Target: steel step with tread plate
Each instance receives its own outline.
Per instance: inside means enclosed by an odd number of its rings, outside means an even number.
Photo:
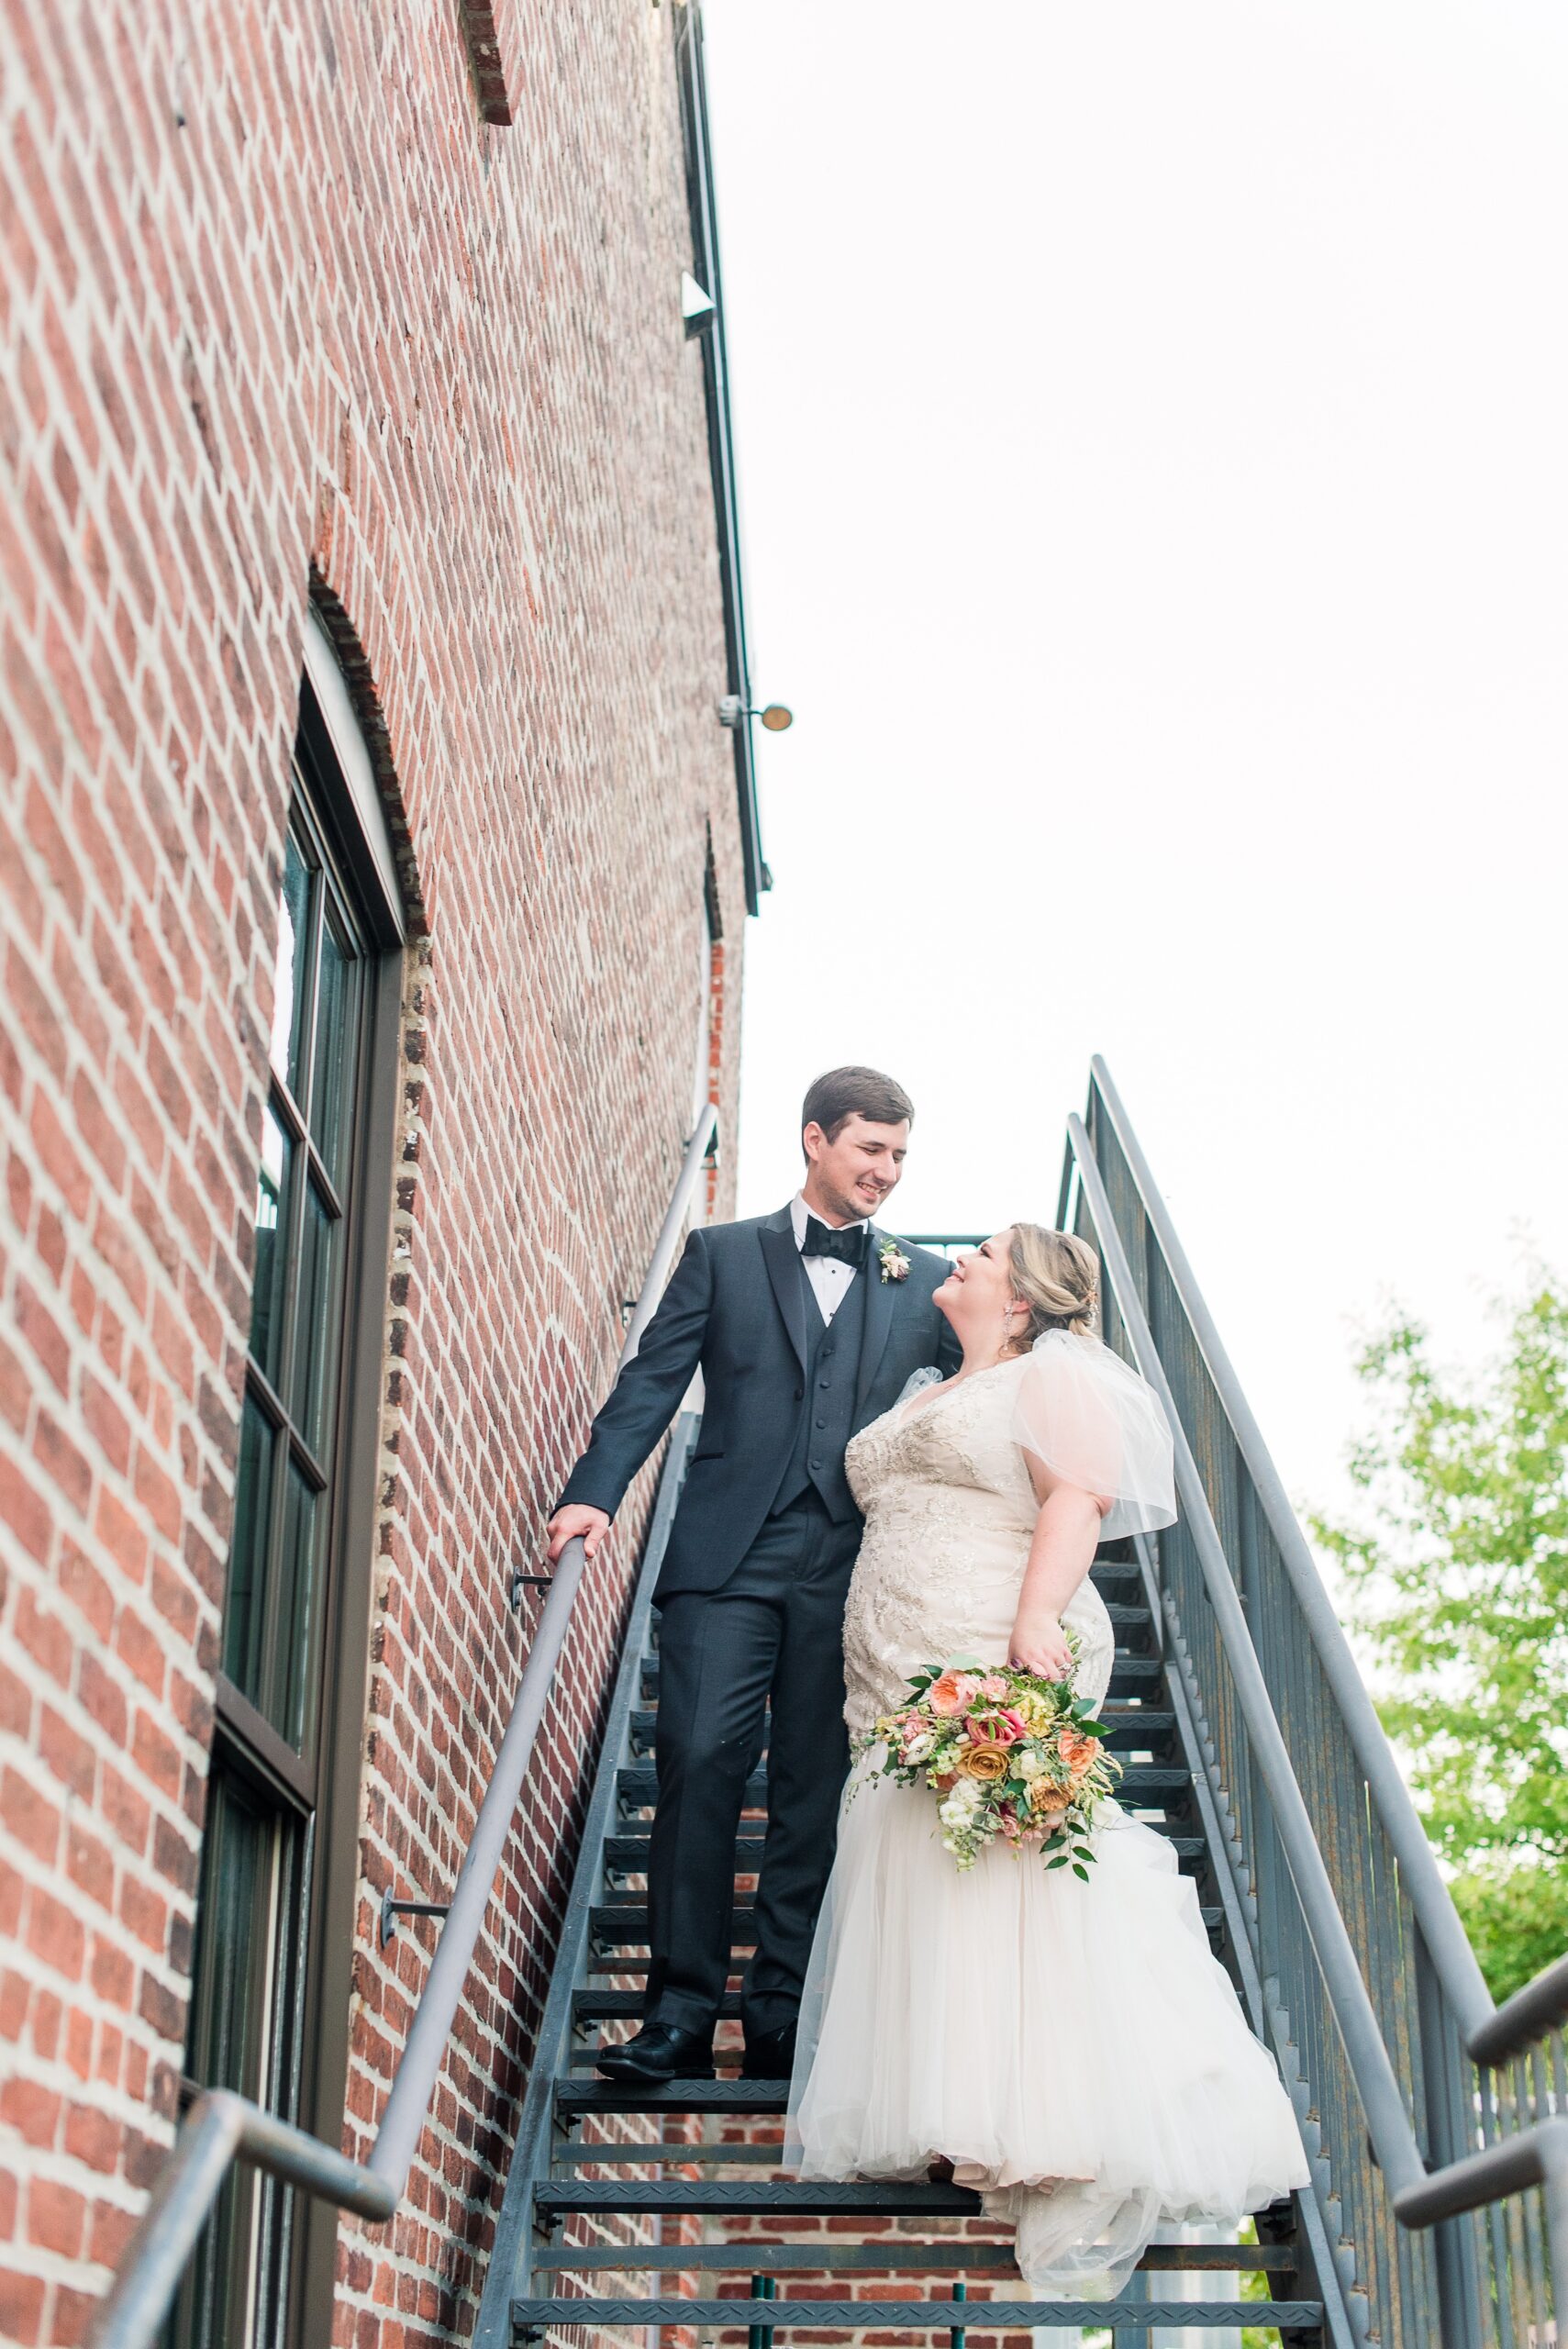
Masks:
[[[1013,2245],[1007,2242],[924,2241],[900,2233],[860,2243],[831,2236],[803,2243],[783,2243],[773,2237],[741,2238],[702,2243],[591,2245],[569,2244],[533,2253],[534,2269],[559,2273],[626,2273],[629,2269],[737,2272],[795,2270],[817,2274],[885,2272],[993,2271],[1017,2277]],[[1139,2263],[1140,2272],[1294,2273],[1297,2256],[1287,2245],[1152,2244]]]
[[[1108,1750],[1118,1753],[1169,1743],[1175,1731],[1175,1714],[1152,1705],[1106,1702],[1098,1717],[1107,1732],[1105,1742]],[[644,1754],[653,1751],[657,1713],[649,1709],[633,1715],[631,1739],[634,1752]]]
[[[591,1912],[591,1933],[602,1949],[647,1947],[649,1935],[648,1909],[641,1905],[595,1908]],[[732,1918],[730,1946],[732,1952],[754,1947],[754,1904],[749,1899],[736,1899]],[[1223,1911],[1218,1905],[1202,1909],[1204,1922],[1212,1935],[1223,1921]]]
[[[1132,1764],[1126,1767],[1117,1787],[1118,1799],[1132,1807],[1140,1807],[1149,1798],[1191,1791],[1191,1777],[1186,1769],[1171,1765]],[[651,1766],[632,1766],[620,1769],[617,1775],[617,1793],[625,1808],[651,1808],[657,1797],[657,1774]],[[766,1802],[766,1776],[759,1771],[746,1782],[743,1799],[747,1809],[761,1809]]]
[[[1122,1647],[1116,1653],[1107,1694],[1112,1698],[1145,1690],[1158,1683],[1164,1669],[1162,1658],[1145,1653],[1134,1653]],[[646,1703],[655,1702],[658,1695],[660,1669],[657,1654],[651,1654],[644,1659],[642,1670],[642,1692]]]
[[[994,2299],[929,2300],[731,2299],[603,2299],[587,2297],[514,2300],[515,2336],[525,2340],[552,2326],[589,2324],[668,2328],[706,2325],[766,2328],[769,2334],[784,2330],[923,2332],[1105,2326],[1132,2332],[1161,2327],[1254,2327],[1297,2331],[1322,2324],[1322,2304],[1311,2301],[1048,2301]]]
[[[607,1839],[604,1847],[604,1865],[606,1870],[624,1876],[646,1874],[650,1857],[650,1838],[646,1832],[618,1834]],[[754,1877],[761,1865],[764,1839],[760,1835],[740,1839],[736,1847],[736,1876]],[[1202,1838],[1171,1835],[1156,1824],[1152,1831],[1162,1833],[1180,1860],[1200,1861],[1206,1854]]]

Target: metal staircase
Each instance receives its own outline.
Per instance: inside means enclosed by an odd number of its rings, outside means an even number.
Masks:
[[[669,1461],[477,2330],[483,2349],[557,2334],[598,2341],[611,2329],[717,2328],[761,2349],[783,2332],[909,2340],[1102,2327],[1128,2343],[1201,2327],[1336,2349],[1546,2349],[1555,2339],[1551,2269],[1568,2261],[1568,1960],[1495,2011],[1320,1580],[1103,1063],[1095,1063],[1086,1119],[1071,1120],[1057,1222],[1092,1240],[1104,1264],[1107,1338],[1156,1385],[1177,1432],[1179,1526],[1095,1562],[1119,1641],[1109,1706],[1128,1798],[1166,1836],[1198,1885],[1212,1941],[1295,2100],[1313,2175],[1310,2188],[1256,2218],[1246,2243],[1153,2245],[1122,2299],[1096,2304],[1028,2301],[1004,2243],[982,2239],[977,2199],[947,2185],[796,2184],[776,2172],[786,2086],[721,2077],[638,2094],[595,2077],[594,2047],[630,2028],[637,2015],[658,1658],[648,1597],[694,1431],[680,1428]],[[1251,2278],[1269,2298],[1162,2298],[1160,2278],[1176,2271]],[[759,1819],[743,1818],[736,1851],[735,1962],[744,1964],[751,1873],[761,1855]],[[897,2297],[876,2298],[875,2277],[897,2277]]]
[[[899,2337],[1106,2324],[1139,2338],[1162,2326],[1273,2327],[1298,2349],[1354,2341],[1331,2254],[1310,2197],[1262,2214],[1258,2242],[1232,2246],[1172,2243],[1151,2249],[1138,2293],[1114,2302],[1038,2301],[1023,2296],[1006,2244],[939,2232],[982,2213],[978,2196],[950,2185],[801,2184],[773,2174],[788,2084],[721,2076],[740,2060],[738,2027],[720,2034],[720,2078],[639,2090],[596,2078],[595,2049],[635,2026],[648,1926],[643,1883],[656,1776],[648,1765],[660,1679],[650,1597],[696,1421],[677,1428],[653,1528],[495,2249],[478,2340],[487,2349],[539,2339],[560,2327],[744,2327],[755,2349],[795,2325],[820,2334],[895,2331]],[[1127,1548],[1095,1565],[1119,1643],[1105,1718],[1125,1770],[1119,1796],[1172,1841],[1180,1865],[1197,1880],[1212,1943],[1229,1963],[1240,1960],[1240,1901],[1187,1696],[1161,1654],[1151,1558]],[[750,1947],[751,1882],[759,1857],[765,1777],[752,1780],[737,1844],[733,1946],[737,1981]],[[1178,2269],[1265,2277],[1268,2299],[1162,2299],[1157,2276]],[[705,2240],[628,2244],[630,2228],[647,2222],[722,2221]],[[921,2298],[878,2299],[869,2279],[878,2273],[959,2279]],[[744,2144],[713,2140],[713,2124],[747,2123]],[[696,2280],[695,2293],[660,2291],[660,2274]],[[1261,1986],[1243,1965],[1255,2026],[1262,2021]],[[717,2277],[745,2279],[739,2297],[714,2297]],[[833,2231],[791,2241],[789,2228],[831,2222]],[[727,2020],[740,2012],[735,1987],[724,2001]]]
[[[1197,2327],[1329,2349],[1548,2349],[1560,2339],[1553,2279],[1568,2274],[1568,1957],[1495,2009],[1314,1564],[1104,1064],[1095,1062],[1085,1119],[1072,1119],[1057,1221],[1094,1241],[1105,1269],[1106,1335],[1160,1392],[1174,1431],[1180,1522],[1158,1538],[1103,1553],[1093,1570],[1112,1610],[1119,1643],[1107,1708],[1127,1773],[1122,1787],[1196,1880],[1212,1941],[1296,2104],[1311,2169],[1310,2188],[1256,2218],[1247,2242],[1154,2245],[1121,2300],[1084,2304],[1019,2300],[1008,2244],[986,2237],[976,2198],[946,2185],[799,2184],[777,2174],[785,2085],[726,2077],[638,2092],[596,2078],[593,2051],[638,2016],[659,1667],[651,1597],[696,1428],[689,1415],[673,1431],[616,1678],[536,2053],[499,2210],[475,2338],[483,2349],[562,2332],[574,2341],[748,2336],[749,2349],[769,2349],[777,2333],[907,2341],[1108,2327],[1129,2343]],[[236,2161],[377,2221],[397,2209],[547,1705],[584,1562],[578,1542],[558,1566],[369,2160],[361,2165],[241,2098],[212,2090],[192,2107],[91,2333],[95,2349],[150,2349],[207,2210]],[[706,1117],[694,1133],[628,1335],[628,1355],[663,1289],[713,1132]],[[742,1964],[762,1826],[753,1808],[737,1836],[733,1949]],[[1173,2299],[1161,2277],[1248,2275],[1264,2298]]]

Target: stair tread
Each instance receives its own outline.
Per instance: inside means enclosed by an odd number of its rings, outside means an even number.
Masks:
[[[1129,1686],[1142,1686],[1157,1682],[1162,1675],[1163,1664],[1159,1657],[1121,1649],[1116,1653],[1111,1675],[1110,1690],[1113,1696]],[[641,1687],[645,1700],[657,1697],[661,1665],[657,1654],[650,1654],[643,1661]]]
[[[832,2236],[802,2243],[782,2243],[775,2237],[734,2237],[717,2243],[659,2244],[566,2244],[532,2253],[535,2272],[626,2273],[629,2257],[637,2270],[750,2272],[794,2270],[815,2274],[995,2269],[1015,2277],[1014,2248],[1010,2242],[970,2242],[951,2237],[926,2241],[901,2232],[858,2243]],[[1142,2272],[1293,2272],[1297,2257],[1289,2247],[1244,2244],[1152,2244],[1138,2265]]]
[[[1192,1777],[1186,1769],[1173,1765],[1128,1765],[1118,1784],[1118,1796],[1123,1798],[1142,1793],[1189,1788]],[[651,1765],[629,1765],[617,1771],[617,1793],[625,1804],[651,1807],[657,1796],[657,1773]],[[766,1801],[766,1776],[759,1771],[747,1780],[743,1798],[747,1808],[761,1808]]]
[[[1160,1740],[1173,1736],[1175,1729],[1175,1714],[1156,1706],[1107,1701],[1100,1709],[1099,1719],[1109,1732],[1106,1744],[1113,1751],[1129,1750],[1140,1737]],[[644,1709],[632,1715],[631,1731],[634,1750],[643,1753],[651,1750],[658,1713]]]
[[[677,2212],[708,2215],[762,2209],[777,2215],[844,2215],[864,2211],[906,2215],[977,2215],[983,2207],[978,2194],[967,2188],[923,2183],[682,2180],[641,2181],[572,2178],[541,2180],[534,2189],[537,2214],[551,2219],[598,2212],[635,2215]],[[678,2148],[652,2148],[652,2154],[679,2159]]]
[[[783,2112],[787,2107],[789,2081],[732,2078],[676,2080],[646,2085],[569,2075],[556,2082],[556,2103],[562,2113],[724,2113],[766,2114]]]
[[[590,1913],[590,1931],[597,1940],[606,1943],[617,1942],[635,1947],[647,1942],[649,1911],[645,1904],[595,1907]],[[754,1915],[754,1903],[751,1898],[736,1898],[732,1918],[731,1950],[754,1947],[754,1936],[748,1922]],[[1212,1932],[1222,1922],[1223,1910],[1218,1905],[1202,1907],[1205,1925]]]
[[[604,1865],[624,1874],[645,1873],[650,1854],[650,1838],[647,1832],[620,1834],[607,1839],[604,1848]],[[763,1838],[760,1835],[740,1839],[737,1844],[737,1875],[755,1875],[762,1860]],[[1205,1855],[1203,1838],[1168,1835],[1164,1838],[1179,1858],[1198,1859]],[[1157,1825],[1152,1831],[1165,1833]]]
[[[987,2330],[1053,2325],[1111,2326],[1130,2330],[1205,2325],[1301,2329],[1322,2322],[1322,2305],[1318,2301],[1180,2300],[1049,2300],[990,2299],[874,2301],[793,2296],[773,2299],[602,2299],[588,2296],[513,2300],[514,2325],[530,2327],[592,2322],[613,2325],[808,2327],[814,2329],[955,2329],[981,2324]]]

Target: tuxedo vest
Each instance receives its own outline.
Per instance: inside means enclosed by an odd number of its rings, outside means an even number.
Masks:
[[[851,1436],[864,1330],[867,1272],[859,1272],[847,1288],[829,1324],[825,1323],[802,1256],[798,1260],[798,1275],[804,1295],[806,1338],[806,1363],[802,1402],[787,1466],[769,1514],[777,1514],[814,1486],[834,1520],[844,1522],[858,1513],[844,1471],[844,1453]]]

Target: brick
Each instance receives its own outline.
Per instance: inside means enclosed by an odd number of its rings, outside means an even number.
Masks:
[[[87,2205],[83,2194],[55,2182],[35,2178],[28,2190],[27,2239],[36,2246],[68,2260],[76,2257],[83,2244],[85,2233]]]
[[[0,1455],[0,1523],[5,1524],[26,1551],[39,1562],[47,1559],[52,1541],[52,1522],[48,1500],[10,1461]]]
[[[10,1833],[39,1860],[46,1864],[53,1860],[60,1840],[61,1819],[59,1809],[12,1768],[0,1773],[0,1816],[5,1817]]]
[[[54,1975],[69,1985],[77,1982],[83,1975],[85,1953],[85,1934],[76,1916],[61,1902],[35,1888],[29,1902],[26,1945],[35,1957],[47,1962]]]
[[[60,2127],[62,2106],[61,2095],[25,2076],[16,2076],[0,2085],[0,2123],[17,2133],[26,2143],[45,2150],[54,2143]]]
[[[46,2288],[41,2278],[33,2274],[0,2268],[0,2335],[25,2349],[41,2341]]]

